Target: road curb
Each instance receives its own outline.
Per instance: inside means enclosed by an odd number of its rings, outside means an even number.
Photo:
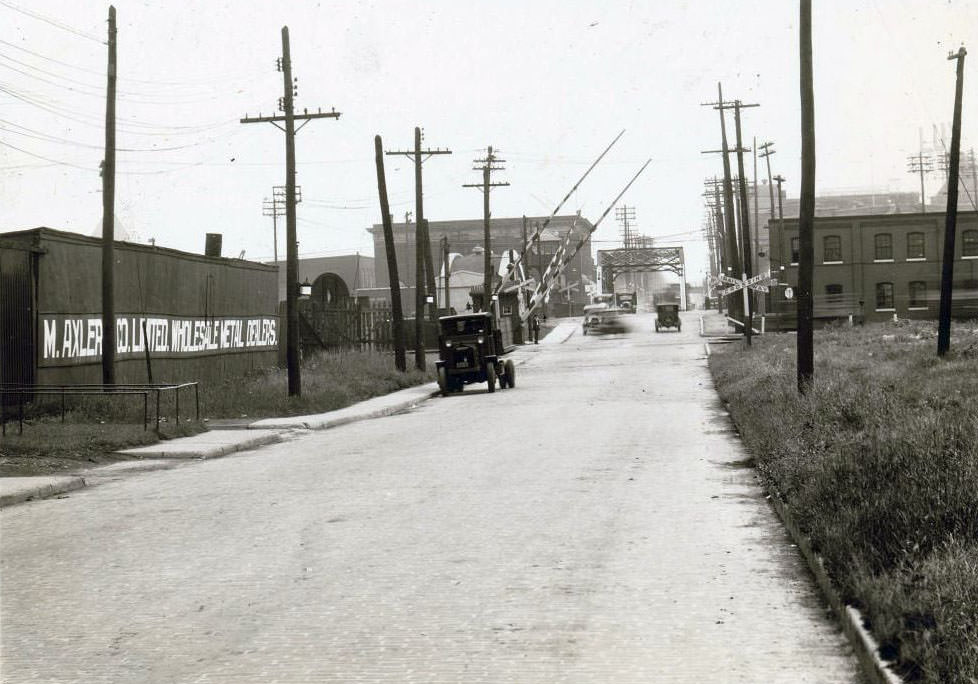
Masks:
[[[212,445],[191,443],[182,447],[173,440],[148,446],[118,451],[116,453],[156,459],[171,459],[200,460],[214,458],[282,441],[282,434],[278,432],[268,434],[254,435],[233,442]],[[214,430],[211,434],[226,432],[221,430]],[[246,434],[239,431],[232,431],[238,434]]]
[[[398,402],[365,411],[354,410],[361,404],[385,398],[391,395],[383,395],[346,407],[325,413],[302,416],[261,419],[247,426],[249,430],[258,429],[303,429],[318,430],[327,429],[359,421],[388,416],[405,411],[440,393],[435,382],[426,384],[406,389],[413,390],[413,396]]]
[[[0,508],[6,507],[23,502],[48,498],[86,487],[85,479],[81,477],[63,477],[59,481],[22,489],[22,490],[0,495]],[[14,480],[21,478],[4,478]]]
[[[869,632],[864,628],[862,614],[854,607],[843,602],[827,574],[822,559],[812,549],[808,539],[797,526],[786,503],[773,493],[767,498],[805,560],[821,591],[835,612],[868,680],[874,684],[903,684],[903,680],[890,669],[889,665],[880,658],[878,644]]]
[[[858,609],[850,605],[845,604],[826,572],[822,559],[812,548],[808,537],[803,534],[795,521],[787,504],[776,493],[765,486],[766,498],[781,521],[790,538],[803,557],[821,592],[837,617],[867,680],[873,684],[904,684],[902,678],[892,671],[889,666],[879,655],[879,645],[863,625],[864,621]],[[730,422],[739,434],[739,428],[725,405],[724,410]],[[714,392],[716,387],[714,378]]]

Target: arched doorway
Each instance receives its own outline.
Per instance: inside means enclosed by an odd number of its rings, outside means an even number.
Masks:
[[[324,273],[317,277],[312,286],[312,300],[324,305],[336,305],[342,300],[349,299],[349,290],[346,284],[341,277],[334,273]]]

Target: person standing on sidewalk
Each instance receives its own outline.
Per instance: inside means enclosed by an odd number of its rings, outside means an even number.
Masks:
[[[537,315],[534,313],[531,317],[531,328],[533,339],[534,344],[538,344],[539,342],[540,321]]]

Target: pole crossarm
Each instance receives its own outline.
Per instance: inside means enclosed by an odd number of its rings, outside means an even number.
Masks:
[[[294,115],[294,121],[305,121],[322,118],[332,118],[336,119],[340,118],[341,113],[335,111],[297,114]],[[240,123],[274,123],[286,121],[286,115],[264,116],[259,115],[258,117],[248,117],[247,115],[239,120]]]
[[[485,188],[503,187],[510,186],[510,182],[494,182],[487,185],[482,183],[470,184],[463,184],[462,187],[467,187],[476,188],[482,191],[485,191]]]

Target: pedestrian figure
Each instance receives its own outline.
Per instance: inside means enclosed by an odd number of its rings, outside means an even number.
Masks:
[[[531,318],[531,329],[533,337],[534,344],[538,344],[540,327],[540,322],[538,316],[534,313]]]

